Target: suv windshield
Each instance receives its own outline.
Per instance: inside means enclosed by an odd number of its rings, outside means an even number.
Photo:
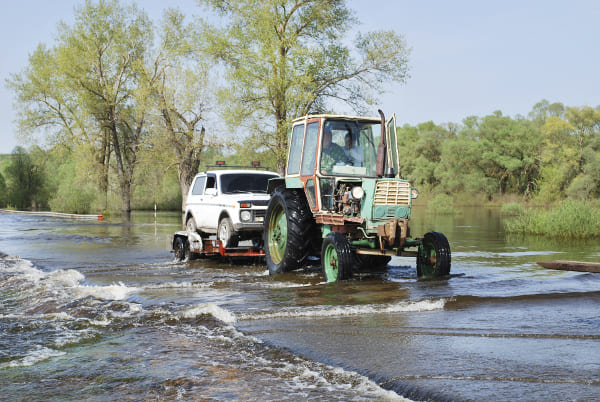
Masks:
[[[220,176],[221,189],[222,193],[243,193],[247,192],[266,193],[267,191],[268,180],[272,178],[279,177],[274,175],[249,173],[234,173],[230,174],[224,174]]]
[[[345,120],[326,120],[323,129],[323,139],[320,166],[321,174],[338,175],[376,176],[376,160],[377,148],[381,131],[381,124],[376,122],[365,122]]]

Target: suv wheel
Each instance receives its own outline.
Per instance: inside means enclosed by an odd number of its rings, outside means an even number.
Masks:
[[[218,229],[217,238],[222,241],[225,247],[237,247],[239,241],[239,237],[234,231],[233,224],[230,218],[226,217],[219,222]]]
[[[185,229],[189,232],[193,233],[197,232],[197,228],[194,217],[190,215],[186,221],[186,224]]]

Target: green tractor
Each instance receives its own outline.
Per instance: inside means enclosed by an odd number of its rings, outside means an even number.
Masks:
[[[271,179],[268,186],[270,197],[264,224],[264,245],[268,269],[271,274],[283,273],[308,265],[310,256],[319,256],[324,277],[328,283],[350,278],[355,271],[368,271],[385,267],[393,256],[415,256],[418,277],[444,277],[450,273],[451,255],[448,240],[441,232],[427,232],[423,238],[411,238],[408,222],[411,214],[412,200],[419,195],[410,182],[400,177],[394,115],[387,122],[382,111],[379,118],[330,115],[310,115],[294,120],[290,134],[288,160],[284,177]]]

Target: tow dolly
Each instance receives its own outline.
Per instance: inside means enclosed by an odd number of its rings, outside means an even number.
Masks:
[[[185,261],[192,260],[198,257],[232,257],[257,258],[264,257],[265,253],[259,245],[235,247],[225,247],[222,241],[216,238],[202,238],[197,232],[183,231],[176,231],[169,241],[170,247],[177,261]]]

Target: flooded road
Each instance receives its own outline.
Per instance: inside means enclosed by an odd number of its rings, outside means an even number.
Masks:
[[[497,210],[470,207],[453,216],[436,216],[416,207],[411,222],[412,233],[419,236],[432,229],[446,233],[452,248],[452,277],[439,280],[417,280],[414,258],[393,258],[386,272],[358,276],[347,282],[325,284],[317,267],[270,278],[264,265],[203,259],[175,264],[166,249],[167,237],[181,227],[179,214],[159,214],[133,213],[132,223],[80,221],[0,213],[0,252],[8,255],[0,259],[0,385],[4,399],[210,399],[281,400],[317,399],[336,400],[393,399],[430,400],[550,399],[593,400],[600,391],[600,274],[552,271],[536,266],[535,261],[557,259],[600,261],[599,241],[551,241],[546,239],[505,237]]]

